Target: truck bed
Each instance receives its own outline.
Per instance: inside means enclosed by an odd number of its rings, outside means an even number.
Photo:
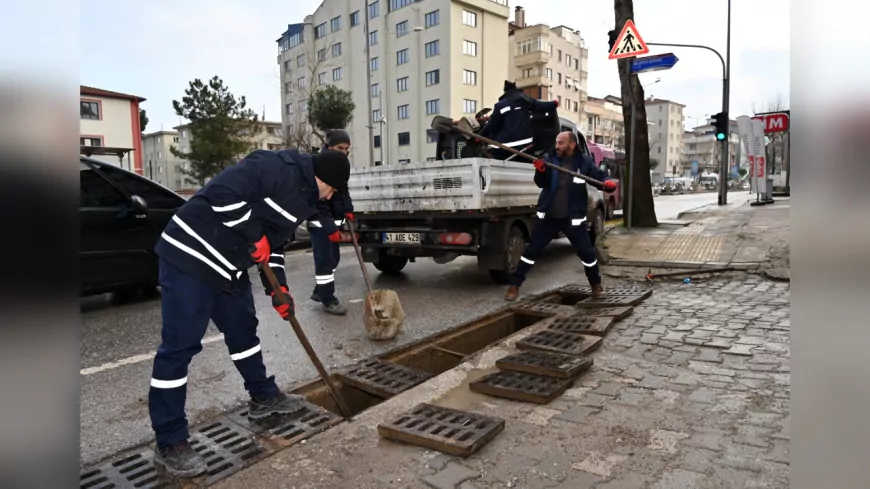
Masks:
[[[536,206],[540,190],[533,181],[534,167],[528,163],[477,158],[446,160],[362,168],[352,171],[348,185],[356,213],[369,212],[373,213],[390,212],[487,211],[517,207]]]

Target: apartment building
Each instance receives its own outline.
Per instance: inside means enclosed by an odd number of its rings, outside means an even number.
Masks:
[[[658,162],[652,170],[652,183],[662,183],[666,175],[670,176],[679,169],[682,160],[684,112],[685,105],[669,100],[650,98],[645,101],[647,115],[650,152],[650,159]]]
[[[693,164],[697,161],[698,173],[719,173],[721,159],[722,143],[715,138],[715,126],[708,121],[708,123],[683,132],[683,144],[681,162],[677,170],[677,175],[691,176]],[[729,169],[737,162],[739,168],[747,168],[748,162],[741,150],[738,130],[736,121],[732,120],[729,123]]]
[[[579,31],[562,25],[552,28],[543,24],[527,25],[525,21],[525,11],[523,7],[517,6],[514,13],[514,21],[510,23],[511,48],[513,57],[510,69],[510,79],[515,80],[518,87],[531,97],[543,100],[558,100],[560,104],[559,112],[561,116],[573,121],[586,134],[586,113],[588,70],[588,49]]]
[[[324,0],[318,8],[301,23],[291,24],[278,40],[284,131],[296,141],[309,139],[310,129],[306,121],[307,99],[316,86],[330,84],[352,92],[355,105],[352,121],[348,128],[354,146],[350,158],[354,166],[407,163],[435,158],[437,136],[430,128],[433,116],[442,115],[457,118],[471,116],[496,102],[508,77],[509,51],[504,49],[509,15],[507,0],[427,0],[421,3],[410,0]],[[310,145],[318,145],[312,137]]]
[[[144,166],[144,176],[159,184],[178,192],[194,187],[185,181],[183,170],[189,170],[189,161],[175,156],[169,149],[174,146],[178,149],[187,151],[187,147],[180,147],[179,142],[179,132],[172,130],[160,130],[142,136],[142,142]]]
[[[620,97],[610,96],[600,98],[588,96],[586,110],[587,117],[584,134],[588,140],[621,151],[625,151],[624,119]]]
[[[139,105],[147,99],[138,96],[92,87],[80,85],[80,153],[121,167],[142,174],[142,156]]]

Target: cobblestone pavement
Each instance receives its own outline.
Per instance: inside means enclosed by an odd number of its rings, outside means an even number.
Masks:
[[[578,378],[575,386],[549,405],[539,406],[468,393],[467,381],[428,402],[506,418],[505,431],[467,460],[380,439],[375,428],[379,420],[358,420],[286,450],[222,483],[217,487],[358,488],[452,489],[537,488],[583,489],[782,488],[789,487],[789,283],[769,281],[757,275],[742,274],[705,282],[657,284],[651,297],[609,332],[601,349],[594,354],[595,367]],[[478,369],[485,369],[509,350],[502,350],[479,362]]]

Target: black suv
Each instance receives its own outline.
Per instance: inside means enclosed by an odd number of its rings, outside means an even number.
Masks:
[[[157,256],[153,249],[165,226],[177,210],[186,202],[184,198],[168,189],[132,172],[88,157],[80,156],[80,249],[79,253],[80,273],[80,292],[82,296],[111,292],[153,292],[158,282]]]

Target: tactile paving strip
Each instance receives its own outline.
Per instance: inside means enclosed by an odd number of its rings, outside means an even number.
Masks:
[[[548,328],[549,330],[566,332],[570,333],[600,336],[604,336],[610,328],[615,323],[615,319],[611,317],[597,317],[574,316],[570,317],[562,317],[555,320]]]
[[[633,307],[612,307],[594,308],[578,307],[582,312],[583,316],[588,317],[609,317],[616,321],[621,320],[631,314]]]
[[[382,437],[415,445],[462,457],[466,457],[474,453],[500,433],[504,428],[505,423],[504,419],[456,410],[426,403],[422,403],[411,410],[399,416],[393,422],[386,422],[378,425],[378,432]]]
[[[548,330],[544,330],[528,336],[515,344],[516,348],[523,350],[532,350],[545,351],[575,355],[582,355],[599,347],[603,338],[596,336],[592,336]]]
[[[512,371],[500,371],[485,376],[469,384],[469,389],[473,392],[516,400],[541,404],[547,404],[559,396],[573,384],[573,378],[557,378],[529,373]]]
[[[300,401],[299,410],[291,414],[274,415],[260,420],[254,420],[248,417],[248,409],[244,408],[228,415],[229,419],[267,439],[274,444],[285,447],[295,444],[342,422],[342,417],[306,401]]]
[[[251,432],[229,421],[216,421],[190,434],[190,446],[205,459],[208,467],[206,473],[194,480],[201,486],[209,486],[262,459],[270,453],[269,449],[259,443],[256,436]],[[80,476],[80,489],[115,489],[126,488],[165,489],[179,487],[176,481],[154,463],[154,453],[151,448],[143,447],[131,452],[127,452],[101,466],[88,470]]]
[[[352,386],[377,397],[388,399],[417,385],[433,377],[432,374],[404,366],[376,359],[369,359],[335,374],[344,384]]]
[[[584,308],[605,307],[618,307],[633,306],[641,302],[651,295],[651,291],[645,291],[647,292],[632,294],[609,294],[600,298],[587,298],[577,303],[576,307]]]
[[[591,367],[594,362],[592,358],[582,357],[551,352],[537,351],[530,350],[510,355],[497,360],[496,365],[499,369],[521,372],[558,378],[572,378]]]

